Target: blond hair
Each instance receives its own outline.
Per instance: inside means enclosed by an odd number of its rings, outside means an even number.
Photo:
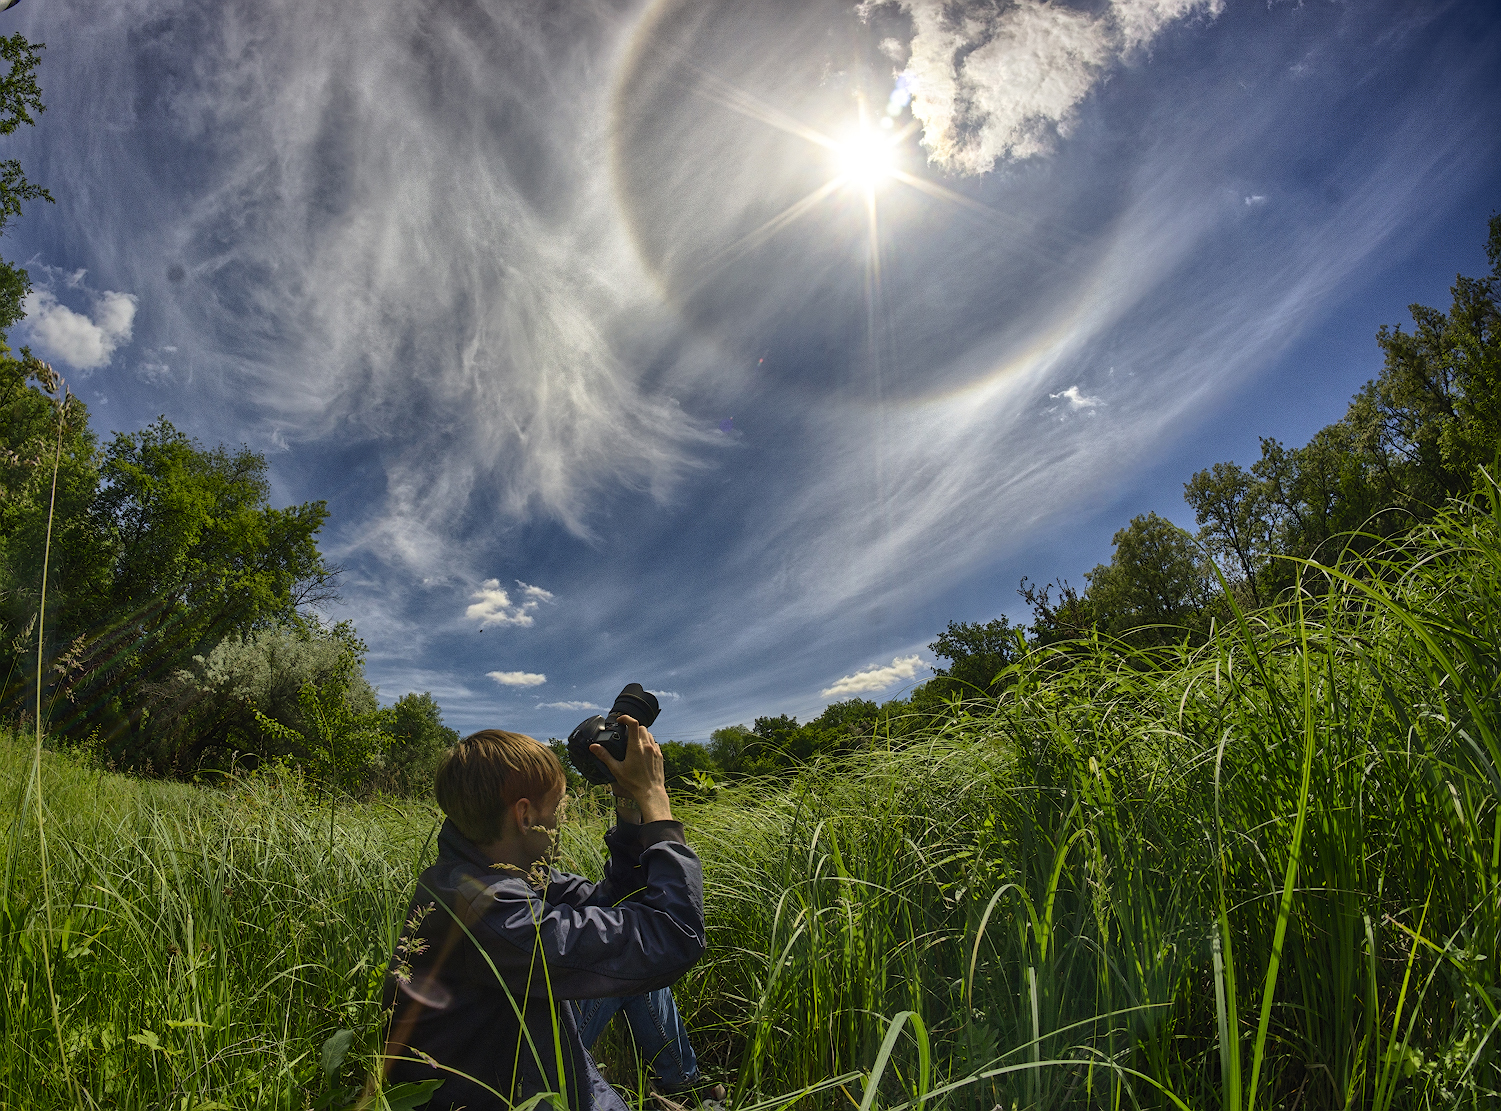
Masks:
[[[527,735],[489,728],[470,735],[446,752],[436,774],[434,791],[438,805],[468,839],[480,845],[498,840],[504,834],[504,815],[522,797],[537,802],[567,786],[564,771],[554,751]]]

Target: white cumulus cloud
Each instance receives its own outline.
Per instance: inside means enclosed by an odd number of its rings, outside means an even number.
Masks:
[[[1058,137],[1066,137],[1077,116],[1078,106],[1116,61],[1149,43],[1168,24],[1196,12],[1219,13],[1224,0],[1114,0],[1097,14],[1037,0],[1021,0],[1001,7],[987,3],[952,4],[951,0],[896,0],[911,17],[913,32],[907,64],[901,78],[912,95],[911,110],[924,129],[922,141],[933,163],[962,174],[986,173],[1001,159],[1022,159],[1050,152]]]
[[[831,686],[821,691],[823,698],[840,697],[865,692],[882,690],[901,680],[914,679],[919,666],[923,666],[919,656],[915,655],[895,658],[890,665],[872,667],[840,679]]]
[[[92,316],[78,312],[59,302],[48,289],[33,289],[22,302],[29,339],[43,355],[81,370],[91,370],[107,365],[116,349],[131,339],[137,299],[134,295],[113,291],[103,291],[96,296]]]
[[[539,703],[537,708],[569,710],[575,711],[580,710],[601,710],[601,706],[585,701],[559,701],[547,703]]]
[[[542,685],[546,682],[545,674],[520,671],[503,672],[499,671],[487,672],[487,676],[503,686],[522,687],[530,687]]]
[[[550,591],[516,580],[520,591],[519,601],[513,602],[509,592],[500,586],[498,579],[487,579],[470,597],[475,600],[465,611],[466,619],[483,621],[484,623],[528,627],[534,623],[534,612],[542,602],[551,601],[554,596]]]

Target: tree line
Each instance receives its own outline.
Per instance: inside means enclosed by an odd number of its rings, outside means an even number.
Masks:
[[[1411,331],[1382,325],[1376,337],[1383,368],[1355,394],[1341,419],[1319,430],[1300,448],[1263,437],[1255,463],[1219,462],[1192,475],[1183,487],[1199,531],[1189,533],[1153,511],[1133,518],[1113,536],[1113,557],[1085,573],[1082,591],[1063,579],[1037,584],[1023,577],[1017,591],[1031,612],[1031,621],[950,622],[928,649],[946,664],[908,696],[879,703],[858,698],[832,704],[806,724],[784,714],[714,731],[707,747],[670,742],[663,747],[670,777],[680,786],[786,771],[814,760],[930,728],[934,718],[962,712],[964,700],[997,697],[1008,682],[1008,669],[1032,653],[1045,652],[1053,666],[1068,666],[1070,645],[1114,639],[1136,648],[1205,640],[1214,624],[1287,602],[1305,560],[1339,564],[1433,518],[1448,500],[1472,493],[1482,468],[1495,469],[1501,441],[1501,214],[1490,218],[1485,248],[1491,271],[1480,279],[1457,275],[1448,312],[1413,303]]]
[[[278,760],[346,789],[424,790],[436,755],[457,736],[442,725],[439,707],[429,694],[408,694],[382,709],[362,670],[367,648],[347,622],[328,623],[319,610],[335,598],[339,568],[327,563],[316,542],[328,512],[322,500],[277,509],[271,502],[266,458],[246,447],[205,446],[178,430],[165,416],[141,431],[98,439],[87,408],[28,347],[14,352],[3,337],[22,317],[31,282],[25,269],[0,261],[0,720],[28,729],[39,717],[53,742],[87,748],[107,764],[148,774],[181,776]],[[45,110],[36,76],[42,47],[17,34],[0,40],[9,71],[0,81],[0,136],[30,124]],[[0,233],[26,202],[53,198],[13,160],[0,162]]]

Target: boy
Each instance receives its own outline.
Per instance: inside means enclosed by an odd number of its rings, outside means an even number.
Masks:
[[[501,1109],[541,1092],[561,1093],[571,1111],[625,1111],[625,1104],[601,1076],[581,1043],[572,1000],[630,996],[668,986],[701,956],[705,943],[701,866],[672,815],[665,788],[661,752],[648,730],[622,714],[628,733],[625,759],[616,760],[598,744],[591,750],[615,775],[620,820],[605,836],[611,856],[600,884],[552,869],[566,780],[552,750],[524,735],[489,729],[466,738],[446,756],[436,776],[435,795],[447,818],[439,835],[439,860],[422,874],[387,976],[383,1002],[391,1014],[386,1047],[388,1083],[445,1078],[427,1108]]]

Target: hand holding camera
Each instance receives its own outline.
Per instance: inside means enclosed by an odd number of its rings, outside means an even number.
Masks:
[[[664,764],[661,751],[650,732],[629,716],[622,715],[618,720],[628,731],[625,759],[618,762],[603,745],[595,743],[590,752],[610,769],[615,778],[613,790],[617,797],[627,797],[636,802],[642,823],[671,819],[670,803],[665,788]]]
[[[586,778],[597,784],[612,783],[615,796],[632,799],[639,809],[642,823],[671,819],[661,751],[648,729],[661,711],[657,698],[633,682],[621,691],[607,716],[593,716],[574,729],[569,738],[570,759]]]

